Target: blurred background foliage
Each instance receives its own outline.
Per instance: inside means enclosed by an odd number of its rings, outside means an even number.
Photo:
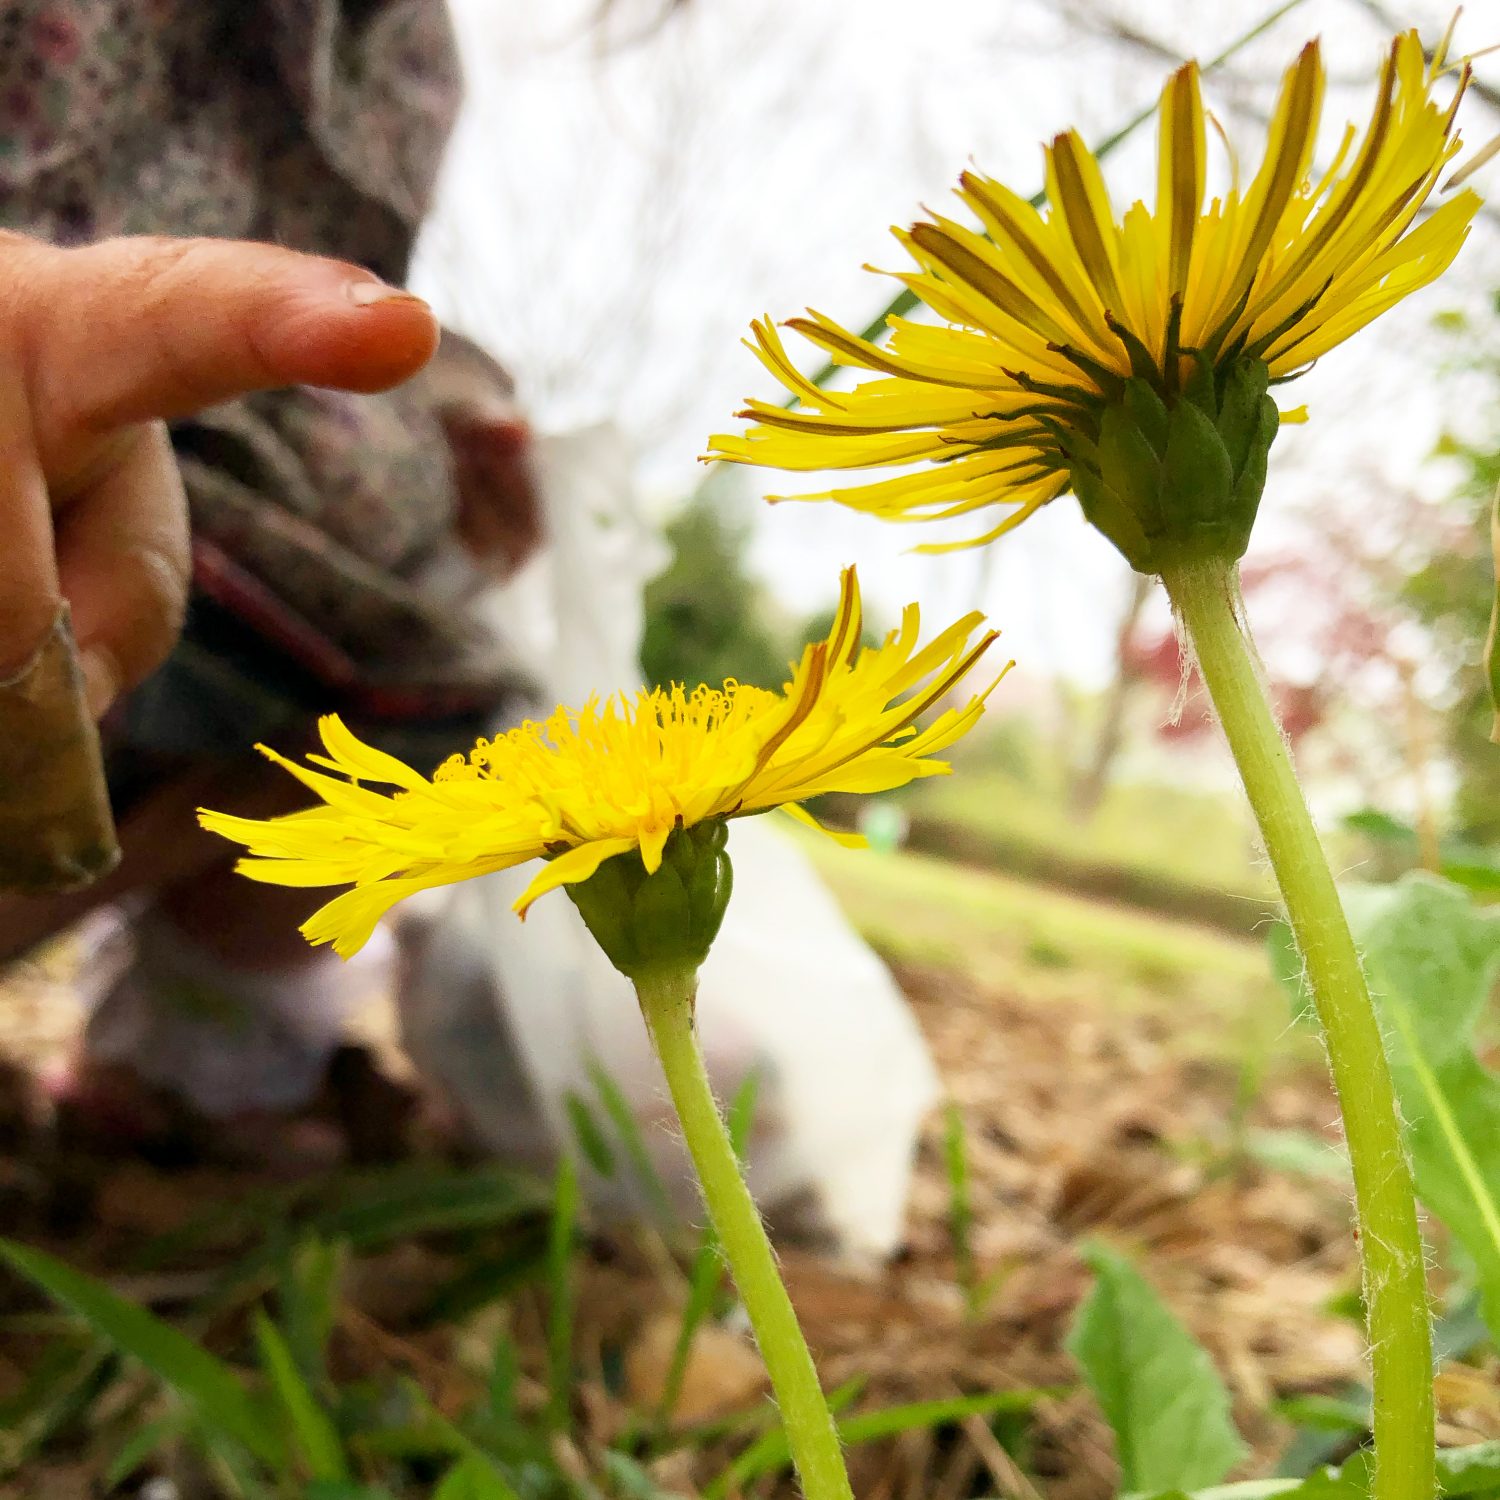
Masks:
[[[1433,649],[1451,672],[1454,686],[1443,717],[1445,747],[1457,776],[1452,817],[1457,831],[1483,841],[1500,841],[1500,751],[1489,737],[1494,710],[1480,666],[1494,594],[1494,562],[1488,542],[1489,513],[1500,478],[1500,291],[1496,292],[1487,315],[1448,314],[1439,323],[1452,336],[1462,363],[1481,378],[1481,398],[1469,416],[1469,435],[1459,427],[1444,434],[1437,452],[1460,463],[1462,478],[1445,503],[1455,523],[1443,533],[1447,544],[1437,549],[1405,580],[1400,595],[1427,627]]]

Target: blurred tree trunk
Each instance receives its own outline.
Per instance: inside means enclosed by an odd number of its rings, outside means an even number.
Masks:
[[[1131,594],[1117,632],[1115,655],[1115,674],[1104,703],[1102,717],[1089,762],[1074,778],[1069,801],[1073,814],[1080,819],[1087,819],[1098,807],[1122,742],[1126,712],[1133,690],[1142,676],[1131,660],[1131,648],[1136,629],[1153,581],[1146,575],[1134,574]]]

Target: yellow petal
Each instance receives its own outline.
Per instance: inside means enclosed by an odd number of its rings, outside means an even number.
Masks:
[[[782,806],[780,810],[799,823],[816,831],[846,848],[859,849],[868,847],[868,840],[863,834],[830,828],[821,822],[797,803],[787,803]]]
[[[582,882],[592,876],[605,860],[636,848],[635,840],[626,838],[610,838],[581,845],[557,856],[544,865],[512,907],[523,919],[529,907],[541,896],[565,884]]]

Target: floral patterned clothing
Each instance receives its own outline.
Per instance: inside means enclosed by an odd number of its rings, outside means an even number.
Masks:
[[[121,234],[205,235],[264,240],[361,263],[389,282],[401,283],[459,97],[459,79],[449,21],[441,0],[0,0],[0,225],[65,245]],[[341,693],[381,693],[390,718],[415,722],[483,711],[514,685],[515,669],[459,602],[434,598],[422,582],[454,548],[455,476],[439,418],[440,351],[433,370],[385,396],[355,396],[309,388],[260,394],[217,408],[172,428],[193,510],[196,592],[183,645],[162,676],[126,706],[125,737],[177,751],[228,747],[318,703],[336,708]],[[231,689],[242,701],[214,733],[201,695]],[[490,366],[496,388],[508,388],[503,371]],[[456,351],[472,369],[475,350]]]

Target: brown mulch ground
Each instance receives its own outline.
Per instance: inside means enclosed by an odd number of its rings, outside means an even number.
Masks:
[[[889,1267],[841,1269],[809,1250],[783,1249],[788,1281],[829,1385],[865,1376],[861,1406],[1020,1386],[1073,1386],[1078,1376],[1061,1347],[1073,1312],[1088,1286],[1077,1245],[1098,1235],[1136,1255],[1148,1277],[1215,1355],[1254,1455],[1245,1472],[1269,1472],[1289,1433],[1270,1410],[1278,1396],[1335,1391],[1363,1374],[1362,1334],[1328,1305],[1356,1287],[1355,1257],[1342,1189],[1231,1159],[1226,1125],[1237,1081],[1228,1067],[1183,1056],[1160,1018],[1021,1001],[922,967],[900,972],[968,1132],[977,1273],[995,1286],[979,1317],[968,1317],[956,1277],[940,1119],[931,1121],[921,1144],[907,1245]],[[10,1231],[39,1238],[65,1257],[107,1272],[115,1249],[253,1185],[257,1168],[226,1168],[190,1122],[167,1122],[186,1143],[174,1162],[111,1158],[95,1143],[61,1142],[44,1100],[13,1073],[0,1093],[0,1199]],[[1029,1476],[1018,1471],[981,1422],[954,1436],[911,1435],[854,1453],[856,1493],[871,1500],[986,1495],[1091,1500],[1116,1491],[1109,1433],[1085,1392],[1043,1401],[1033,1424]],[[606,1437],[627,1420],[619,1382],[641,1399],[658,1390],[683,1284],[649,1235],[601,1241],[582,1269],[578,1323],[582,1430]],[[539,1309],[526,1297],[465,1327],[410,1331],[411,1295],[445,1271],[441,1252],[409,1245],[363,1265],[349,1287],[342,1356],[353,1365],[404,1364],[443,1403],[467,1381],[465,1348],[483,1343],[486,1318],[506,1317],[542,1368]],[[75,1021],[60,996],[66,969],[42,964],[0,989],[0,1052],[34,1067],[60,1059]],[[737,1333],[711,1333],[688,1380],[695,1413],[744,1404],[757,1390],[757,1366]],[[1253,1114],[1257,1124],[1325,1132],[1335,1113],[1326,1084],[1308,1067],[1265,1088]],[[1493,1377],[1449,1391],[1446,1437],[1453,1441],[1500,1435],[1500,1402]],[[75,1466],[0,1495],[66,1495]],[[0,1349],[0,1399],[20,1380],[25,1361]],[[687,1490],[692,1478],[667,1461],[661,1480]],[[350,1115],[346,1100],[323,1101],[323,1121]],[[402,1115],[381,1095],[381,1119]]]

